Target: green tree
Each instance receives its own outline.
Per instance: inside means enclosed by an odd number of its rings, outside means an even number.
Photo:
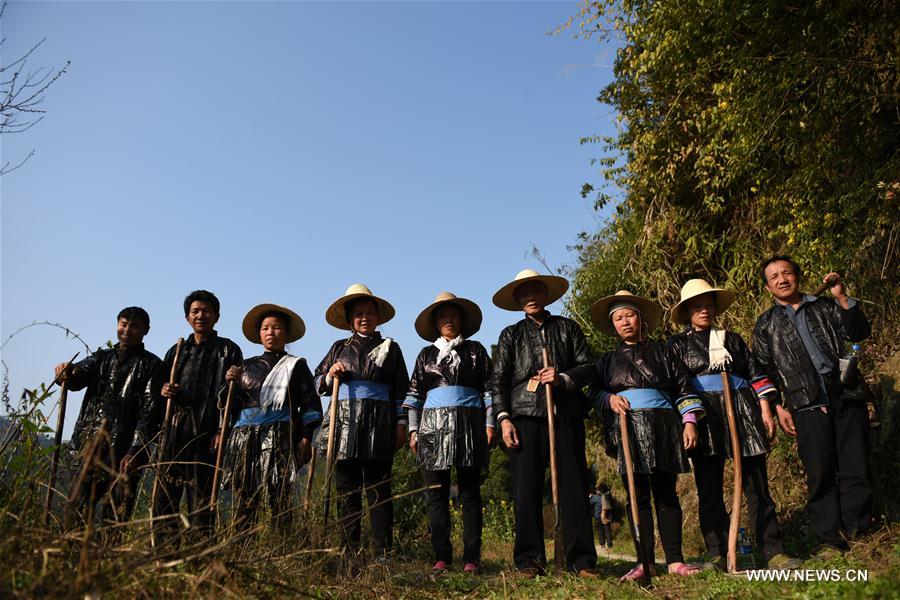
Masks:
[[[870,381],[900,346],[899,278],[900,198],[900,4],[892,0],[799,2],[698,0],[590,0],[569,24],[583,38],[619,41],[612,82],[599,92],[598,100],[616,110],[618,130],[612,137],[586,136],[581,142],[601,144],[600,181],[584,184],[581,194],[599,209],[616,200],[613,214],[598,231],[581,233],[568,309],[584,323],[594,300],[624,287],[654,299],[669,310],[678,300],[680,287],[688,278],[700,276],[737,290],[740,299],[723,319],[723,325],[749,338],[756,316],[771,304],[756,271],[762,259],[775,253],[790,253],[809,275],[808,290],[831,269],[843,272],[873,323],[873,335],[864,348]],[[883,415],[872,454],[881,500],[896,511],[896,501],[885,487],[900,474],[895,445],[900,432],[900,406],[895,389],[900,373],[881,374]],[[773,489],[780,506],[800,509],[803,487],[791,442],[781,442],[770,460],[770,472],[780,483]],[[615,342],[589,326],[585,330],[595,350],[609,349]],[[667,318],[656,335],[670,334],[675,327]]]
[[[603,143],[602,184],[585,184],[582,195],[593,197],[598,208],[609,202],[612,189],[622,193],[614,215],[600,231],[582,235],[571,309],[585,316],[593,299],[626,286],[673,306],[683,281],[697,274],[737,289],[745,298],[725,323],[748,333],[756,314],[768,303],[755,274],[760,259],[775,252],[790,252],[814,279],[835,268],[847,273],[855,294],[872,303],[865,307],[878,325],[874,343],[885,354],[897,340],[898,210],[900,206],[900,70],[898,64],[900,5],[890,0],[866,2],[725,2],[720,0],[586,2],[577,35],[605,39],[616,36],[624,41],[617,51],[613,80],[597,97],[618,112],[619,134],[610,138],[588,137],[583,141]]]

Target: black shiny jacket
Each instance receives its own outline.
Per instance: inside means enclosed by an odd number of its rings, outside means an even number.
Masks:
[[[603,392],[614,393],[637,388],[650,388],[668,392],[672,401],[688,396],[696,396],[695,391],[690,381],[691,375],[681,359],[662,341],[647,341],[631,345],[621,342],[616,350],[604,353],[596,363],[597,376],[592,385],[590,393],[596,407],[601,400]]]
[[[73,447],[78,450],[91,441],[99,429],[101,420],[107,418],[107,426],[117,458],[147,450],[150,442],[156,433],[155,414],[156,402],[162,382],[160,369],[161,361],[157,356],[144,349],[143,345],[125,351],[120,355],[118,343],[113,349],[101,349],[74,365],[74,370],[67,382],[67,389],[76,391],[87,388],[72,437]]]
[[[800,336],[784,309],[778,306],[773,306],[757,318],[754,333],[754,355],[760,367],[770,378],[779,390],[781,397],[780,402],[789,410],[799,409],[817,400],[819,392],[819,378]],[[870,323],[857,304],[845,311],[833,298],[813,298],[804,308],[810,329],[819,347],[837,368],[839,358],[845,352],[848,342],[858,342],[867,338],[871,332]],[[825,381],[829,397],[840,394],[839,373],[836,367]]]
[[[385,340],[377,330],[372,336],[364,337],[355,333],[348,339],[342,339],[335,342],[315,370],[314,375],[318,393],[322,395],[330,395],[332,391],[326,380],[327,371],[339,360],[344,363],[347,369],[344,376],[345,380],[368,380],[389,386],[392,405],[392,413],[396,421],[409,387],[409,375],[399,345],[393,340],[388,353],[381,367],[376,366],[374,361],[369,358],[368,354]]]
[[[408,395],[424,401],[429,390],[445,386],[466,386],[483,393],[490,391],[491,381],[491,360],[482,344],[475,341],[466,340],[455,349],[461,359],[457,369],[451,370],[449,362],[444,359],[439,366],[436,361],[439,350],[433,344],[422,349],[417,358],[409,388]]]
[[[500,419],[505,412],[512,416],[547,417],[544,385],[540,385],[536,392],[528,392],[527,383],[543,366],[541,332],[543,328],[549,349],[550,365],[556,368],[558,373],[567,375],[572,381],[572,390],[554,386],[553,393],[557,414],[561,416],[585,418],[589,410],[588,399],[580,389],[593,379],[593,360],[581,329],[573,319],[547,314],[541,326],[532,319],[526,318],[504,329],[500,335],[493,364],[492,395],[494,414]]]
[[[683,362],[692,376],[697,376],[720,372],[709,370],[709,330],[698,331],[691,328],[669,337],[668,344],[672,350]],[[760,371],[750,350],[740,335],[731,331],[726,331],[724,346],[733,359],[726,368],[728,372],[743,378],[749,382],[765,374]]]
[[[291,415],[292,428],[294,439],[311,438],[314,430],[321,423],[321,402],[316,392],[314,380],[305,359],[301,358],[294,365],[289,384],[288,400],[291,405],[287,407]],[[262,355],[245,360],[243,364],[241,379],[236,385],[229,417],[229,427],[233,427],[239,418],[241,411],[246,408],[255,408],[260,406],[260,392],[264,382],[277,363],[284,357],[285,353],[264,352]],[[223,407],[227,395],[227,385],[220,391],[220,403]]]
[[[225,384],[224,375],[231,366],[241,366],[243,359],[241,350],[234,342],[214,333],[200,345],[196,343],[193,334],[186,336],[176,370],[175,382],[181,386],[179,391],[173,398],[173,409],[190,413],[191,421],[191,431],[194,436],[205,433],[216,434],[219,424],[218,395],[220,390]],[[176,349],[174,344],[166,354],[163,363],[165,381],[168,381]],[[164,407],[167,399],[161,398],[161,403]]]

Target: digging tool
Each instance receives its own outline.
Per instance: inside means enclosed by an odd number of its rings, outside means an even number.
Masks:
[[[61,376],[68,370],[79,353],[78,351],[65,366],[59,377],[55,378],[50,387],[55,383],[59,382],[60,386],[60,397],[57,428],[55,434],[54,449],[51,461],[51,467],[49,480],[44,509],[44,526],[49,525],[50,510],[53,491],[56,482],[60,452],[61,448],[67,401],[67,384],[64,379],[60,380]]]
[[[646,547],[646,541],[641,539],[639,511],[637,504],[634,471],[628,427],[628,411],[619,416],[620,440],[623,450],[628,488],[630,509],[632,517],[634,537],[644,575],[641,579],[641,584],[644,588],[650,585],[650,568],[649,553]]]
[[[742,501],[742,473],[741,450],[739,435],[737,429],[733,399],[727,371],[721,372],[727,420],[730,432],[730,439],[732,448],[733,468],[734,473],[733,484],[733,496],[728,537],[727,556],[727,571],[734,574],[737,570],[737,540],[739,529],[741,505]]]
[[[157,453],[157,465],[163,456],[168,428],[171,420],[172,400],[170,396],[167,400]],[[184,343],[184,338],[179,338],[176,345],[176,349],[170,373],[169,385],[175,385],[176,373],[181,351]],[[160,478],[164,476],[162,467],[157,472],[152,488],[151,497],[150,514],[152,520],[157,498]],[[156,544],[155,527],[151,527],[151,544],[154,548]]]
[[[218,442],[215,466],[213,477],[210,505],[211,509],[215,511],[218,493],[218,486],[223,453],[226,441],[226,435],[228,428],[231,407],[234,390],[234,381],[228,382],[228,388],[224,410],[224,414]]]
[[[330,510],[331,494],[331,481],[333,476],[334,466],[334,448],[337,423],[340,380],[335,376],[333,379],[333,384],[331,401],[329,407],[329,427],[326,452],[326,473],[324,499],[324,525],[327,527]]]
[[[554,564],[561,571],[565,570],[565,554],[564,533],[562,529],[559,511],[558,478],[555,421],[555,407],[551,383],[545,383],[545,392],[548,428],[552,498],[554,509],[555,526],[554,541]],[[541,329],[542,356],[544,369],[550,368],[549,351],[546,341],[546,337],[543,329]]]

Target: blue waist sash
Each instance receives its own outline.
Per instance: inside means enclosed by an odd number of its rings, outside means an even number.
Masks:
[[[246,408],[241,411],[239,418],[234,427],[259,426],[269,425],[280,422],[290,422],[291,419],[288,411],[284,409],[278,410],[268,409],[264,410],[259,407]]]
[[[428,391],[424,405],[424,409],[454,407],[460,407],[483,408],[482,395],[472,388],[464,386],[441,386]]]
[[[354,380],[346,383],[341,383],[339,387],[339,400],[347,400],[364,399],[377,401],[390,402],[390,386],[384,384],[366,380]],[[321,397],[323,412],[327,414],[331,399],[331,395]]]
[[[649,388],[635,388],[618,392],[618,394],[625,397],[633,410],[646,409],[674,409],[673,405],[668,399],[666,393],[660,390]]]
[[[389,402],[390,400],[390,386],[384,384],[366,380],[356,380],[345,383],[341,383],[339,389],[339,400],[358,399],[366,399]]]
[[[692,378],[691,382],[697,391],[718,392],[724,392],[721,374],[711,374],[703,375]],[[731,388],[735,390],[749,387],[748,381],[741,377],[732,374],[728,374],[729,383]]]

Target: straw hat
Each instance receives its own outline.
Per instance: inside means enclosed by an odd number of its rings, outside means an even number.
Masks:
[[[301,317],[293,311],[283,306],[270,303],[265,303],[254,306],[245,316],[242,323],[242,330],[246,338],[252,343],[261,344],[260,329],[262,316],[267,313],[275,311],[283,313],[289,317],[286,343],[290,343],[302,338],[305,333],[305,324]]]
[[[505,285],[496,292],[492,299],[494,305],[500,308],[511,311],[521,311],[521,307],[514,297],[515,290],[521,285],[530,281],[541,281],[546,284],[548,291],[548,299],[547,304],[551,304],[563,296],[567,290],[569,284],[565,278],[557,276],[539,274],[532,269],[526,269],[519,272],[513,281]]]
[[[638,308],[647,326],[648,333],[653,331],[660,321],[662,314],[662,309],[655,303],[642,297],[636,296],[625,290],[621,290],[612,295],[599,299],[591,307],[591,319],[595,326],[605,333],[614,336],[619,336],[611,321],[609,313],[611,307],[620,303],[633,304]]]
[[[395,315],[395,310],[391,304],[385,300],[373,295],[370,289],[363,284],[353,284],[347,290],[344,296],[332,303],[326,311],[326,321],[331,325],[339,329],[352,330],[351,324],[347,322],[345,311],[345,307],[347,303],[359,298],[368,298],[375,302],[379,315],[379,324],[385,323],[392,319]]]
[[[415,320],[415,328],[420,337],[430,342],[434,341],[440,336],[433,320],[433,314],[438,307],[445,303],[450,302],[457,305],[462,310],[462,320],[461,333],[466,339],[475,334],[480,328],[482,321],[482,314],[480,308],[473,302],[467,299],[461,298],[449,292],[442,292],[437,295],[434,302],[424,309]]]
[[[681,324],[685,324],[689,322],[689,317],[686,313],[687,301],[695,297],[708,293],[713,293],[715,297],[715,303],[717,315],[725,311],[735,300],[735,292],[726,289],[713,287],[706,281],[702,279],[691,279],[685,283],[681,290],[681,301],[672,309],[672,317],[675,322]]]

